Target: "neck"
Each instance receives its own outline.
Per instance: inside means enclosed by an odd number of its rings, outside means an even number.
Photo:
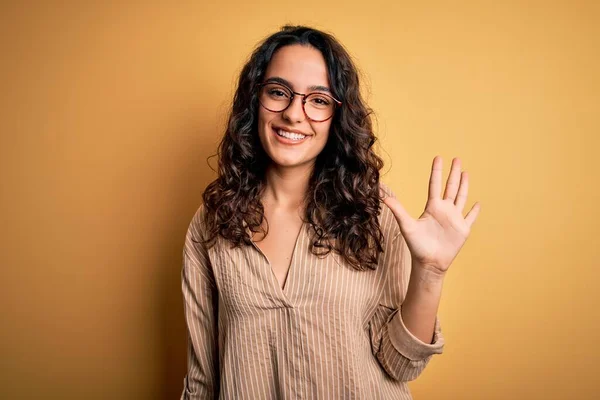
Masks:
[[[296,210],[300,208],[304,205],[305,197],[308,187],[310,177],[314,167],[314,163],[291,168],[271,165],[266,169],[266,184],[262,199],[263,205],[267,207],[281,208],[291,210]]]

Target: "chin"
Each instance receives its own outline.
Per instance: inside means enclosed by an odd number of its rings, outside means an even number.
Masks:
[[[274,158],[276,159],[272,159],[272,164],[275,166],[287,168],[292,168],[305,166],[314,163],[314,160],[298,160],[280,159]]]
[[[269,156],[273,165],[275,166],[289,168],[300,167],[312,164],[316,161],[316,157],[308,159],[304,158],[286,157],[278,156],[274,154],[270,154]]]

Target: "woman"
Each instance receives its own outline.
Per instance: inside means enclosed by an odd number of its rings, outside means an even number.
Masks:
[[[368,109],[360,96],[358,74],[347,52],[331,35],[305,27],[286,26],[258,46],[241,72],[225,136],[220,144],[218,178],[206,188],[202,205],[191,222],[185,240],[182,285],[188,334],[188,371],[184,381],[183,399],[217,398],[232,399],[411,399],[407,381],[417,378],[433,355],[441,353],[444,343],[437,314],[444,276],[466,239],[479,211],[478,204],[463,218],[469,178],[455,158],[442,198],[442,158],[434,158],[426,209],[419,219],[412,219],[393,195],[378,181],[382,162],[373,151],[374,138]]]

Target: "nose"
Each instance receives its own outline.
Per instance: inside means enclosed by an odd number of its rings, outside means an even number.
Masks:
[[[303,96],[294,96],[289,106],[284,110],[282,114],[283,118],[291,122],[302,122],[305,118],[303,106]]]

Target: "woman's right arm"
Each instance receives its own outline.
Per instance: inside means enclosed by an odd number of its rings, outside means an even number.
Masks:
[[[202,242],[203,235],[200,234],[200,227],[203,221],[201,213],[202,206],[193,218],[186,235],[185,244],[183,252],[183,263],[181,275],[185,317],[187,328],[187,373],[184,380],[184,388],[182,393],[181,400],[218,398],[219,389],[217,339],[217,301],[218,297],[212,268],[206,247]]]

